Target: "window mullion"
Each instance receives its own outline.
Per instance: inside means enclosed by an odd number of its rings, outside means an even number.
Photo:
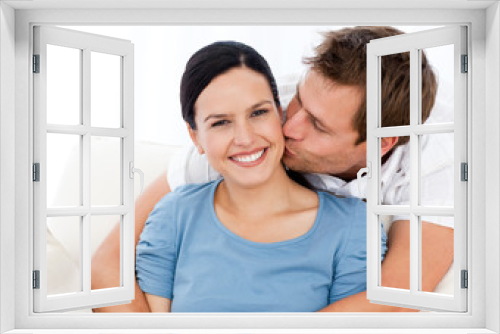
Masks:
[[[411,205],[410,224],[410,291],[413,294],[418,292],[420,272],[419,259],[419,244],[418,239],[419,232],[418,223],[418,219],[413,210],[418,206],[419,190],[418,184],[419,182],[419,154],[418,137],[413,130],[418,125],[418,118],[420,105],[419,100],[419,71],[418,50],[414,48],[410,50],[410,126],[412,130],[410,134],[410,153],[411,157],[410,164],[410,175],[411,180],[410,187],[410,201]]]
[[[395,137],[408,136],[412,132],[419,135],[441,134],[444,133],[453,133],[455,128],[454,123],[438,123],[436,124],[423,124],[411,126],[382,127],[373,130],[373,135],[380,138],[387,137]]]
[[[81,160],[82,166],[82,205],[84,209],[89,211],[82,217],[81,250],[81,270],[83,289],[83,293],[90,293],[91,289],[91,262],[90,239],[90,227],[91,217],[90,213],[91,201],[91,154],[90,150],[91,142],[91,135],[89,130],[82,136],[82,156]],[[91,121],[90,119],[91,91],[90,82],[91,84],[90,71],[91,67],[90,60],[90,49],[83,49],[82,57],[82,123],[84,127],[90,130]]]

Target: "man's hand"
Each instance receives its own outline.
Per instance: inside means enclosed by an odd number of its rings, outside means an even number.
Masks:
[[[434,224],[427,222],[422,222],[422,290],[430,292],[434,290],[448,270],[453,261],[454,233],[453,229]],[[395,221],[392,225],[388,235],[388,250],[382,265],[382,286],[404,289],[410,289],[410,261],[409,257],[410,253],[410,222],[406,220],[404,221]],[[319,311],[322,312],[406,312],[419,311],[410,309],[374,304],[370,303],[366,296],[366,291],[345,298],[334,303]]]
[[[92,259],[92,271],[91,275],[92,289],[99,289],[111,287],[118,287],[120,282],[120,226],[118,223],[95,253]],[[137,199],[135,203],[135,245],[137,245],[142,231],[145,225],[146,220],[156,204],[163,196],[170,192],[170,188],[164,172],[153,183],[149,185],[141,195]],[[135,299],[129,304],[98,308],[94,309],[94,312],[150,312],[149,306],[144,294],[136,282],[135,285]]]

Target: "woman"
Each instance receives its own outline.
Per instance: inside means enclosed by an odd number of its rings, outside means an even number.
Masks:
[[[281,162],[284,148],[284,140],[281,129],[281,109],[274,78],[266,61],[253,48],[237,42],[217,42],[201,49],[188,61],[181,83],[181,97],[182,113],[192,140],[201,154],[205,154],[211,166],[221,174],[224,179],[205,184],[187,185],[164,197],[157,205],[149,217],[137,247],[136,269],[137,279],[153,312],[252,312],[317,311],[338,300],[366,289],[366,208],[362,201],[352,198],[339,198],[323,192],[315,192],[298,184],[288,176]],[[385,235],[382,241],[385,250]]]

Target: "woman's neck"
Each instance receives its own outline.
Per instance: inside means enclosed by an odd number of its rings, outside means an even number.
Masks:
[[[238,215],[245,215],[246,217],[255,216],[265,216],[271,214],[275,214],[290,209],[292,188],[299,186],[287,176],[285,170],[280,168],[268,181],[260,185],[251,188],[242,186],[228,180],[224,180],[219,186],[215,195],[215,205],[220,206]]]

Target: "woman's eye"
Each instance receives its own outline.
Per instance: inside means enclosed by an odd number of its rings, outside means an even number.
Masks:
[[[257,110],[252,113],[252,117],[257,116],[258,116],[268,113],[268,110],[266,109],[260,109],[258,110]]]
[[[222,126],[228,123],[230,123],[226,120],[222,120],[212,123],[211,127],[217,127]]]

